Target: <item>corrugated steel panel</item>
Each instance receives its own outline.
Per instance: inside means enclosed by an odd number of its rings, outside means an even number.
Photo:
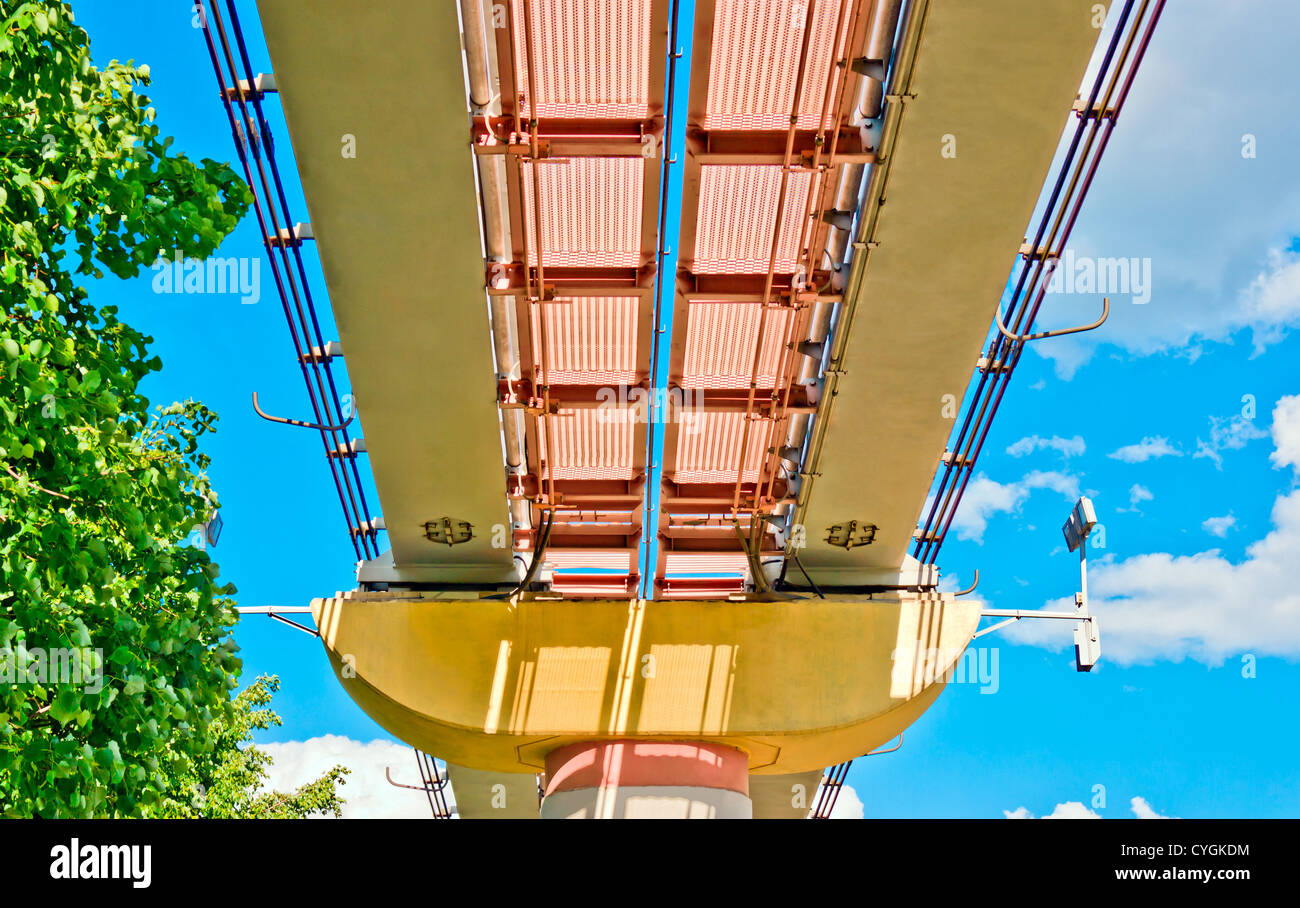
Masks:
[[[694,301],[689,303],[682,386],[691,389],[730,389],[749,388],[763,305],[757,302],[728,302]],[[770,388],[775,385],[782,349],[793,313],[790,309],[773,307],[768,311],[757,378],[759,387]]]
[[[718,0],[715,10],[707,108],[702,126],[711,130],[788,130],[807,11],[806,3],[787,0]],[[841,29],[840,47],[832,49],[841,5],[837,0],[816,0],[812,33],[807,50],[804,87],[799,106],[798,129],[817,129],[828,89],[832,94],[838,89],[840,74],[831,64],[841,53],[848,28]]]
[[[554,464],[547,464],[554,479],[606,479],[629,480],[635,476],[635,438],[639,413],[635,408],[609,407],[561,409],[556,415],[539,419],[539,434],[540,452],[543,459],[550,456],[546,433],[554,432]]]
[[[701,167],[699,200],[693,270],[697,273],[733,273],[766,274],[769,264],[781,182],[781,164],[768,165],[707,165]],[[781,223],[775,272],[786,274],[795,273],[808,193],[821,179],[806,171],[790,173]]]
[[[748,572],[748,559],[742,552],[670,552],[666,553],[665,575],[700,574],[710,574],[743,575]]]
[[[678,482],[693,483],[735,482],[737,478],[745,416],[744,412],[707,412],[686,410],[682,413],[673,478]],[[742,481],[755,482],[765,451],[771,421],[756,418],[750,428]]]
[[[535,266],[537,236],[532,169],[536,166],[542,204],[541,240],[545,267],[637,267],[641,264],[642,196],[644,162],[641,157],[573,157],[547,160],[541,163],[521,162],[528,262]]]
[[[651,0],[532,0],[528,28],[531,32],[538,95],[537,116],[541,118],[607,118],[638,119],[648,116]],[[524,3],[513,0],[516,83],[520,92],[527,95],[529,87],[525,33]],[[526,97],[522,108],[526,116],[532,116]]]
[[[544,321],[546,340],[545,349],[547,370],[544,380],[551,384],[602,384],[627,385],[635,383],[637,372],[637,335],[639,319],[639,301],[637,297],[573,297],[561,298],[532,307],[534,350],[540,345],[541,331],[538,322]]]
[[[544,557],[544,566],[555,573],[552,578],[551,590],[567,595],[623,595],[629,593],[630,577],[636,570],[636,552],[622,549],[548,549]]]
[[[630,571],[635,569],[635,553],[624,549],[563,549],[549,548],[544,555],[544,565],[552,570],[593,570]]]

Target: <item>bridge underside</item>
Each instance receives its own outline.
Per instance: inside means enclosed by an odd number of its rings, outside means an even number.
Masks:
[[[358,566],[359,591],[312,604],[332,664],[355,701],[394,735],[448,762],[464,815],[500,816],[498,783],[516,816],[536,816],[535,778],[556,748],[583,742],[663,739],[737,748],[747,759],[755,815],[799,815],[786,791],[807,775],[887,743],[931,704],[976,628],[978,609],[934,591],[938,573],[906,555],[929,490],[1097,36],[1090,0],[814,0],[699,0],[693,25],[685,141],[680,236],[661,236],[661,184],[668,134],[669,0],[566,0],[357,3],[353,0],[259,0],[262,21],[380,497],[391,551]],[[795,552],[828,599],[780,592],[785,560]],[[663,273],[663,246],[678,246],[676,273]]]

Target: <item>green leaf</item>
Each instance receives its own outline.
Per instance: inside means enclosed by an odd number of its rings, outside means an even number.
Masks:
[[[72,721],[80,710],[81,693],[71,686],[62,686],[51,705],[49,711],[50,715],[62,724],[67,724]]]
[[[118,646],[108,658],[111,663],[122,666],[129,666],[139,661],[139,659],[134,652],[124,646]],[[127,693],[134,693],[130,688],[130,682],[128,682]]]

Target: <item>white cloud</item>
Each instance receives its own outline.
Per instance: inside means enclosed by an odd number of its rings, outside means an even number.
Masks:
[[[1300,394],[1281,398],[1274,409],[1271,433],[1276,450],[1270,456],[1271,461],[1279,468],[1289,466],[1300,468]]]
[[[864,805],[852,786],[844,785],[840,790],[835,805],[830,814],[830,819],[864,819]]]
[[[1135,796],[1130,801],[1130,809],[1137,819],[1168,819],[1170,818],[1159,813],[1143,798],[1139,796]]]
[[[1143,437],[1141,442],[1124,446],[1109,454],[1108,457],[1128,463],[1137,463],[1165,456],[1182,456],[1182,452],[1168,442],[1167,438],[1160,436]]]
[[[1079,802],[1069,801],[1058,804],[1051,813],[1041,818],[1045,819],[1100,819],[1099,815]]]
[[[1242,292],[1239,300],[1244,318],[1252,328],[1255,355],[1262,354],[1268,345],[1279,342],[1287,334],[1286,329],[1300,321],[1300,254],[1272,248],[1268,254],[1266,266]]]
[[[1198,437],[1195,458],[1208,457],[1215,463],[1216,468],[1222,469],[1222,458],[1219,452],[1223,450],[1240,450],[1251,440],[1267,437],[1268,433],[1256,425],[1254,421],[1241,414],[1224,418],[1210,416],[1211,438],[1208,443]]]
[[[1120,560],[1103,560],[1089,571],[1090,606],[1098,621],[1104,658],[1123,664],[1189,657],[1215,666],[1231,655],[1247,654],[1300,657],[1300,590],[1294,582],[1296,552],[1300,551],[1300,488],[1278,496],[1272,510],[1272,531],[1247,547],[1244,559],[1233,563],[1215,549],[1191,555],[1148,553]],[[1300,467],[1289,448],[1285,454],[1280,448],[1300,436],[1300,410],[1295,397],[1283,398],[1274,410],[1273,436],[1281,441],[1273,461]],[[1054,622],[1026,620],[1010,626],[1003,632],[1013,640],[1059,650],[1069,642],[1069,635],[1043,626]],[[1047,603],[1051,611],[1073,606],[1071,597]]]
[[[339,791],[346,802],[343,808],[343,818],[431,818],[432,814],[426,797],[422,792],[393,787],[385,779],[385,768],[391,767],[394,780],[407,784],[419,784],[418,768],[412,747],[383,739],[363,742],[331,734],[306,740],[256,745],[273,757],[266,788],[273,790],[291,790],[315,779],[335,765],[342,765],[351,770]],[[448,802],[455,804],[448,786]]]
[[[1154,494],[1148,489],[1140,484],[1134,484],[1130,489],[1130,510],[1136,511],[1138,504],[1144,501],[1150,501],[1154,499]]]
[[[1045,815],[1040,819],[1101,819],[1100,815],[1076,801],[1067,801],[1056,805],[1050,814]],[[1022,805],[1014,811],[1003,810],[1003,814],[1008,819],[1034,819],[1035,815]]]
[[[1037,435],[1032,435],[1021,439],[1008,447],[1005,452],[1014,457],[1022,457],[1040,449],[1057,451],[1066,457],[1081,455],[1085,452],[1085,443],[1083,437],[1076,435],[1070,439],[1056,436],[1049,438],[1043,438]]]
[[[1135,306],[1123,297],[1112,299],[1112,315],[1104,328],[1031,347],[1037,354],[1054,361],[1058,374],[1068,377],[1105,342],[1140,356],[1174,349],[1190,357],[1207,342],[1226,342],[1236,330],[1251,329],[1257,348],[1270,343],[1298,319],[1296,254],[1278,251],[1297,230],[1300,184],[1292,178],[1293,158],[1287,151],[1300,145],[1300,119],[1275,116],[1277,110],[1293,108],[1300,79],[1300,57],[1289,48],[1295,20],[1294,0],[1254,0],[1248,5],[1207,0],[1184,0],[1166,7],[1069,244],[1081,256],[1149,257],[1152,263],[1151,302]],[[1237,62],[1234,78],[1259,89],[1246,97],[1225,85],[1205,89],[1198,64],[1222,47],[1251,47]],[[1052,297],[1051,325],[1085,322],[1097,317],[1098,296],[1058,294]],[[1184,140],[1197,135],[1194,149]]]
[[[1044,815],[1040,819],[1102,819],[1099,814],[1077,801],[1068,801],[1057,804],[1051,813]],[[1130,801],[1130,809],[1137,819],[1169,819],[1154,810],[1143,797],[1133,797]],[[1035,815],[1026,807],[1022,806],[1012,810],[1003,810],[1004,817],[1008,819],[1036,819]]]
[[[1227,533],[1236,523],[1236,518],[1231,514],[1221,516],[1208,518],[1202,522],[1202,527],[1206,532],[1211,534],[1220,538],[1225,538]]]
[[[1049,489],[1072,501],[1079,496],[1079,487],[1077,478],[1055,471],[1032,471],[1018,481],[1004,484],[992,480],[981,474],[971,480],[966,489],[952,524],[960,539],[981,542],[989,520],[994,514],[1015,512],[1035,489]],[[932,501],[927,501],[927,510]]]

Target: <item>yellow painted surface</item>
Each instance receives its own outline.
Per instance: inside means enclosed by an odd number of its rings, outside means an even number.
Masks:
[[[460,766],[499,772],[538,772],[548,751],[569,742],[606,738],[685,739],[725,743],[748,752],[751,773],[787,773],[817,770],[876,748],[910,725],[943,689],[943,674],[959,657],[979,622],[978,605],[938,595],[885,598],[727,602],[462,600],[374,593],[313,601],[313,612],[336,674],[355,701],[395,736]]]
[[[800,554],[808,569],[828,580],[830,570],[864,574],[839,573],[837,583],[871,582],[865,571],[898,568],[909,545],[954,422],[944,414],[945,394],[960,402],[974,368],[1097,37],[1090,0],[932,0],[919,49],[912,92],[902,119],[869,264],[846,292],[857,295],[857,311],[816,480],[802,516],[810,546]],[[852,520],[879,526],[874,545],[845,550],[824,543],[826,527]],[[953,157],[942,154],[949,136]]]

